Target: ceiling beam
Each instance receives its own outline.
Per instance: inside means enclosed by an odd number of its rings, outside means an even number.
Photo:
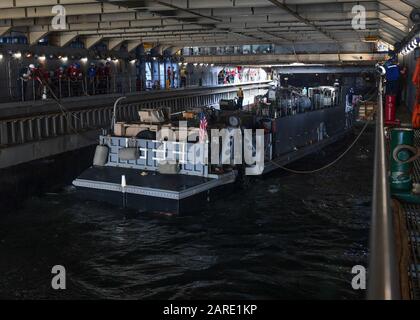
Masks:
[[[267,0],[269,1],[281,9],[285,11],[300,21],[312,27],[327,37],[334,41],[338,42],[338,40],[328,32],[324,31],[323,29],[319,27],[309,20],[303,17],[293,10],[286,5],[277,0]]]
[[[110,38],[107,43],[108,47],[108,50],[118,50],[121,46],[121,44],[126,40],[123,38]]]
[[[83,44],[84,42],[85,49],[89,49],[91,48],[103,39],[103,36],[101,35],[97,35],[93,36],[87,36],[83,38],[82,37]]]
[[[45,28],[45,30],[39,30],[41,31],[35,30],[31,30],[33,29],[29,28],[27,34],[27,38],[30,45],[32,45],[37,44],[39,40],[40,40],[48,34],[49,32],[48,28]]]
[[[62,33],[55,33],[50,36],[50,40],[52,44],[59,47],[63,47],[67,45],[75,39],[78,35],[78,33],[74,32],[66,32]]]
[[[127,50],[129,53],[133,51],[142,44],[142,41],[140,40],[129,40],[127,43]]]

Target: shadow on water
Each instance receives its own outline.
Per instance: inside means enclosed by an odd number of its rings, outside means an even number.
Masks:
[[[249,188],[231,194],[192,216],[172,217],[137,213],[94,202],[77,200],[73,187],[66,187],[56,193],[48,193],[28,199],[19,210],[0,215],[0,298],[34,298],[63,299],[83,298],[191,299],[363,299],[365,294],[351,289],[351,268],[356,264],[366,265],[369,226],[373,154],[373,132],[371,128],[347,157],[329,170],[313,175],[294,175],[279,171],[266,177],[256,179]],[[294,169],[308,170],[319,167],[332,160],[350,144],[355,134],[324,151],[293,164]],[[65,266],[67,271],[67,290],[57,292],[51,289],[51,267],[58,264]]]

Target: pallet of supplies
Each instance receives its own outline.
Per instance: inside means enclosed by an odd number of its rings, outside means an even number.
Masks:
[[[375,109],[377,105],[377,102],[370,101],[366,101],[364,102],[360,102],[359,104],[359,108],[358,119],[364,121],[370,121],[374,120],[374,115]]]

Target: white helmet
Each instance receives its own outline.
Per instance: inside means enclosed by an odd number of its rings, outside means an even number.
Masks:
[[[34,64],[30,64],[29,67],[31,69],[35,69],[35,65]]]

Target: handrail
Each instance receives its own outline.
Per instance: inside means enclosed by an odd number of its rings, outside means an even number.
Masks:
[[[381,78],[379,85],[375,149],[372,212],[370,239],[369,278],[368,285],[368,294],[367,298],[370,300],[401,300],[399,276],[396,256],[393,223],[393,217],[391,207],[391,200],[386,161],[386,154],[384,128],[383,103],[383,87]]]

